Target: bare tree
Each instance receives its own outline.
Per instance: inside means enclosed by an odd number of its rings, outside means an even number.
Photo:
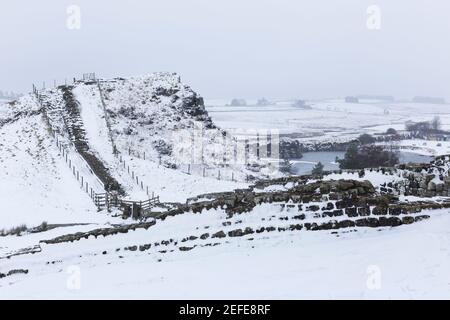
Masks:
[[[432,129],[436,131],[439,130],[440,130],[441,126],[441,121],[439,116],[435,116],[432,121],[431,124]]]

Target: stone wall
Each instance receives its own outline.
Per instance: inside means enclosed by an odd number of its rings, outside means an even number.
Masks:
[[[418,213],[425,209],[437,209],[450,207],[450,202],[438,203],[425,201],[410,203],[401,203],[398,197],[390,194],[378,194],[370,181],[340,180],[320,181],[304,185],[304,181],[297,177],[299,184],[288,190],[272,192],[255,191],[254,187],[234,192],[219,193],[203,195],[189,199],[188,203],[161,215],[160,218],[177,214],[188,211],[200,213],[204,210],[223,208],[230,218],[234,215],[252,211],[257,205],[266,204],[279,204],[283,206],[297,206],[299,211],[318,212],[324,217],[335,217],[344,215],[353,218],[373,215],[380,216],[388,215],[393,216]],[[295,178],[291,177],[282,179],[288,182],[293,182]]]
[[[439,196],[446,197],[450,196],[450,176],[449,174],[450,156],[442,156],[434,158],[436,159],[428,164],[397,165],[392,174],[400,174],[403,179],[397,182],[384,184],[380,188],[381,193],[394,193],[402,195],[423,197],[426,198]]]
[[[227,215],[224,226],[229,226],[232,217],[251,212],[258,206],[270,204],[273,219],[292,220],[287,227],[275,227],[269,224],[257,230],[242,228],[226,231],[216,231],[210,238],[235,237],[256,233],[276,231],[308,230],[312,231],[359,227],[394,227],[421,221],[430,217],[428,214],[420,214],[423,210],[450,209],[450,199],[427,201],[427,197],[438,195],[447,195],[450,188],[447,166],[450,160],[448,156],[437,159],[430,164],[418,165],[401,165],[394,168],[383,168],[351,171],[361,178],[373,171],[389,176],[396,176],[397,182],[379,186],[379,191],[367,180],[362,181],[345,179],[335,180],[312,180],[314,176],[287,177],[271,180],[259,181],[247,189],[239,189],[232,192],[224,192],[205,194],[189,199],[186,203],[167,203],[165,212],[148,213],[145,218],[151,218],[163,220],[169,217],[190,212],[199,214],[210,209],[223,209]],[[50,240],[41,241],[48,244],[77,241],[84,238],[114,235],[142,228],[148,229],[157,222],[153,220],[136,224],[93,230],[88,232],[66,235]],[[411,202],[403,202],[399,200],[398,194],[409,194],[422,196],[423,200]],[[289,184],[289,188],[266,191],[267,187],[284,185]],[[437,183],[433,186],[434,181],[441,181],[442,177],[442,183]]]

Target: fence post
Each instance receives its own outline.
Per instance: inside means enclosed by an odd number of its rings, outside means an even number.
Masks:
[[[244,160],[246,166],[248,164],[249,154],[249,147],[250,149],[249,143],[249,139],[247,139],[249,138],[245,139],[245,143],[244,156]]]
[[[260,138],[259,133],[258,131],[257,136],[257,159],[260,160]]]

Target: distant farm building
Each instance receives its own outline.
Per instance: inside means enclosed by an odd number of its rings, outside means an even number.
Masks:
[[[444,98],[438,97],[414,97],[413,100],[414,103],[421,103],[438,104],[446,104],[446,100]]]
[[[262,98],[258,100],[257,103],[258,106],[267,106],[273,104],[265,98]]]
[[[306,101],[302,100],[297,100],[291,105],[294,107],[304,109],[312,109],[312,107],[311,106],[306,104]]]
[[[359,103],[359,99],[357,97],[353,96],[348,96],[345,98],[345,102],[348,103]]]
[[[233,99],[230,104],[230,106],[246,106],[247,104],[246,100],[244,99]]]

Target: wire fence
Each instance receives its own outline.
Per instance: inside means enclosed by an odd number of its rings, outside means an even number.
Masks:
[[[36,90],[35,94],[39,104],[43,110],[43,114],[45,122],[51,134],[54,139],[55,144],[59,151],[59,155],[63,158],[64,162],[67,164],[73,175],[79,183],[81,188],[89,195],[92,200],[95,200],[95,197],[98,192],[96,192],[92,183],[90,184],[83,174],[79,172],[81,168],[77,168],[75,164],[76,163],[73,158],[69,156],[70,152],[69,145],[71,145],[75,150],[75,145],[71,142],[62,142],[67,140],[55,130],[52,125],[42,98]],[[96,179],[98,184],[102,186],[103,192],[105,188],[103,182],[95,175],[93,170],[82,156],[78,156],[78,162],[82,162],[85,167],[91,175],[91,178]],[[76,151],[72,153],[77,154]]]
[[[68,78],[63,79],[65,80],[58,80],[54,79],[54,80],[49,82],[45,81],[42,82],[40,88],[36,85],[33,82],[32,87],[32,93],[38,94],[40,90],[43,90],[55,88],[59,86],[66,86],[70,84],[74,84],[81,81],[84,82],[96,82],[97,78],[95,73],[84,73],[81,79],[77,79],[76,77]]]
[[[117,195],[106,191],[103,183],[98,177],[93,169],[83,157],[83,156],[76,152],[75,146],[73,142],[67,139],[54,129],[48,114],[47,106],[44,103],[42,96],[36,86],[33,84],[33,91],[39,104],[43,111],[42,113],[47,127],[55,142],[55,144],[59,151],[59,154],[70,169],[73,176],[79,184],[81,189],[86,192],[100,210],[105,208],[109,210],[112,206],[124,208],[129,206],[138,208],[139,212],[147,210],[152,206],[159,203],[159,196],[155,196],[154,192],[150,192],[148,186],[144,184],[134,172],[131,173],[133,180],[141,189],[146,191],[147,195],[152,197],[147,200],[142,201],[120,200]],[[91,182],[94,178],[102,190],[99,192],[96,191],[96,187],[81,173],[87,170],[90,175]],[[77,157],[77,162],[69,155],[72,154]],[[82,164],[85,168],[80,168],[80,161]],[[70,152],[70,147],[73,147],[73,153]],[[114,153],[117,158],[118,153]],[[129,167],[127,172],[130,172]]]
[[[137,171],[134,171],[133,167],[130,167],[129,163],[124,159],[123,158],[121,154],[120,153],[117,157],[119,161],[120,165],[126,173],[130,176],[132,180],[141,190],[142,191],[146,192],[147,196],[153,198],[155,198],[155,192],[150,189],[148,184],[144,183],[142,178],[140,178]],[[133,161],[132,157],[130,161]]]
[[[138,173],[133,170],[126,162],[123,158],[120,151],[117,147],[116,144],[113,133],[112,132],[110,119],[108,114],[104,96],[103,91],[101,87],[100,80],[97,80],[97,87],[99,91],[100,99],[106,125],[110,142],[111,142],[113,149],[113,153],[115,157],[119,160],[120,165],[131,178],[134,184],[135,183],[142,191],[146,192],[147,196],[152,198],[149,199],[153,199],[160,198],[155,196],[155,192],[151,190],[148,184],[144,183],[144,181],[139,177]]]
[[[243,173],[244,172],[234,170],[231,168],[225,166],[220,168],[212,168],[206,165],[202,164],[176,164],[176,168],[172,170],[176,170],[185,174],[201,177],[216,179],[221,181],[242,182],[248,182],[252,180],[251,175]],[[146,152],[141,152],[128,148],[128,156],[143,160],[149,161],[155,163],[152,159],[147,156]],[[163,165],[161,156],[159,156],[157,164],[161,167]]]

